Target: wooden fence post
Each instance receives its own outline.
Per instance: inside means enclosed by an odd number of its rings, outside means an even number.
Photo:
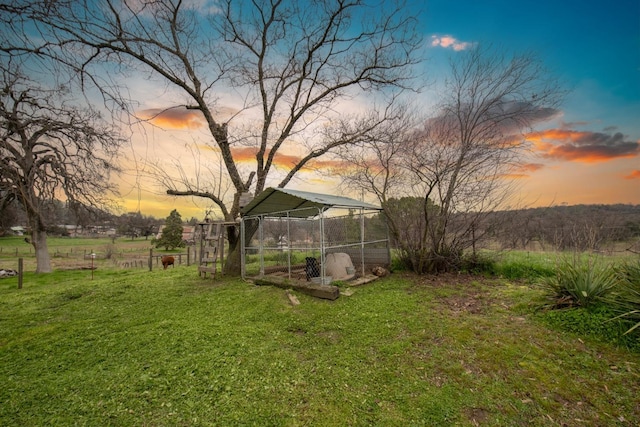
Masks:
[[[153,250],[151,247],[150,251],[149,258],[148,266],[149,264],[149,271],[152,271],[153,267]]]
[[[19,258],[18,261],[18,289],[22,289],[23,285],[23,258]]]

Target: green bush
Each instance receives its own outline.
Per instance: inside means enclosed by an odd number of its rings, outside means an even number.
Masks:
[[[617,276],[615,270],[609,265],[600,263],[590,258],[585,260],[564,261],[557,268],[555,276],[543,279],[543,287],[552,301],[551,306],[556,308],[575,306],[587,307],[596,302],[601,301],[611,293],[617,283]]]
[[[398,252],[399,251],[392,251],[392,254],[390,267],[390,271],[395,272],[406,271],[410,271],[409,267],[405,261]]]
[[[493,275],[497,274],[497,264],[495,259],[488,254],[482,253],[477,253],[462,258],[460,269],[465,272],[473,274],[478,274]]]

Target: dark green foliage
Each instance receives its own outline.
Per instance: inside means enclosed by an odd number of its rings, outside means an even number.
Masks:
[[[571,308],[559,310],[551,310],[542,312],[540,316],[543,321],[556,329],[572,332],[584,337],[591,337],[602,341],[616,344],[631,349],[640,350],[640,340],[633,336],[626,333],[633,324],[633,323],[622,318],[615,318],[616,312],[610,305],[602,304],[593,304],[586,308]]]
[[[551,277],[555,275],[555,269],[549,266],[541,265],[530,262],[514,260],[512,261],[497,263],[496,268],[496,273],[502,277],[510,279],[533,279],[538,278]]]
[[[167,250],[185,246],[182,236],[183,230],[181,215],[174,209],[166,219],[160,238],[154,241],[156,248],[163,247]]]
[[[392,251],[390,270],[390,271],[395,272],[405,271],[409,271],[408,267],[406,265],[401,258],[401,257],[398,256],[396,251]]]
[[[461,270],[472,274],[489,275],[496,275],[498,271],[498,265],[495,259],[488,254],[480,253],[462,257]]]
[[[562,310],[549,310],[544,315],[545,320],[556,327],[583,335],[588,335],[631,348],[640,348],[640,263],[626,263],[616,267],[589,258],[583,261],[563,262],[557,269],[556,275],[543,281],[543,288],[551,302],[544,308],[566,308]]]
[[[617,268],[616,272],[619,279],[619,284],[614,295],[610,300],[611,305],[620,313],[619,318],[627,320],[631,323],[630,329],[626,333],[632,333],[640,339],[640,260],[633,263],[626,263]]]
[[[542,285],[551,300],[551,306],[558,308],[576,306],[587,307],[592,304],[600,302],[612,292],[617,282],[617,278],[613,269],[608,265],[600,263],[590,258],[586,260],[575,259],[571,261],[565,260],[557,267],[556,275],[545,279]]]

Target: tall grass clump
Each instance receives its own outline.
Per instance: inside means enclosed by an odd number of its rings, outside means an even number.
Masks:
[[[571,307],[575,306],[588,307],[598,302],[602,302],[613,290],[616,286],[618,278],[614,269],[609,265],[592,258],[582,259],[563,260],[557,267],[555,276],[543,280],[543,287],[551,301],[551,307],[556,308]]]
[[[534,280],[545,277],[551,277],[555,275],[555,267],[552,260],[546,253],[529,252],[519,251],[510,251],[500,253],[499,260],[496,264],[496,274],[505,278],[514,280],[521,279]]]
[[[626,334],[634,332],[640,336],[640,259],[634,263],[629,262],[621,265],[616,270],[616,274],[619,280],[619,283],[613,298],[610,300],[614,308],[622,312],[616,319],[624,319],[630,321],[632,325]]]
[[[640,341],[636,336],[636,332],[640,332],[640,263],[615,266],[593,257],[576,257],[572,260],[565,259],[558,264],[556,274],[544,280],[542,285],[547,297],[551,302],[544,305],[547,309],[542,316],[545,322],[554,327],[585,336],[589,336],[627,348],[636,350],[640,349]]]

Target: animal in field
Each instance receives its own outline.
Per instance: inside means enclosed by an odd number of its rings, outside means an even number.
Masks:
[[[174,267],[176,266],[174,264],[175,260],[173,256],[162,256],[161,260],[163,267],[163,269],[168,269],[166,268],[170,265]]]

